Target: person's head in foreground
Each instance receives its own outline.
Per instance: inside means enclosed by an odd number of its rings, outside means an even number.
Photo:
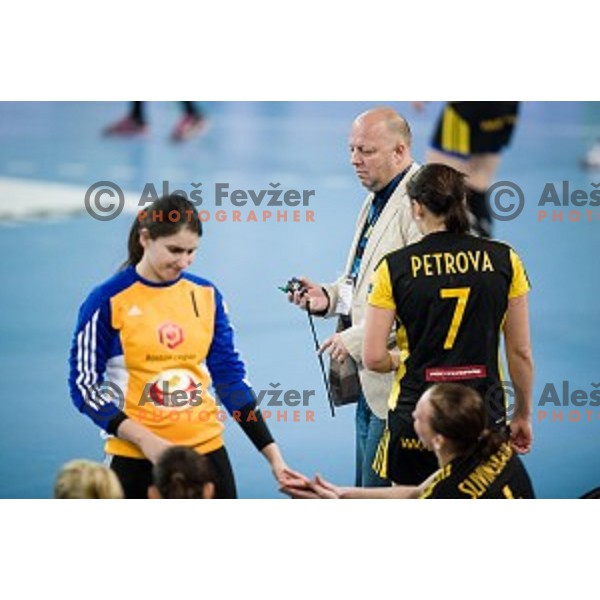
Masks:
[[[415,431],[427,449],[435,453],[441,468],[457,457],[473,453],[484,459],[495,453],[506,440],[502,434],[487,429],[487,417],[483,402],[477,391],[464,385],[451,383],[440,383],[429,388],[419,400],[413,413]]]
[[[57,476],[54,487],[54,498],[61,499],[123,499],[123,491],[120,483],[115,473],[107,467],[99,463],[83,459],[70,461],[63,466]]]
[[[173,446],[164,451],[160,456],[153,470],[153,484],[148,491],[149,498],[154,499],[213,499],[215,494],[215,478],[209,460],[191,448],[182,446]]]

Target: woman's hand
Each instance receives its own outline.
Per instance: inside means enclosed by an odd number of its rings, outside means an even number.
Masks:
[[[522,454],[526,454],[531,450],[533,439],[532,424],[530,418],[524,417],[514,416],[510,424],[511,440],[511,444],[517,453]]]
[[[162,452],[174,444],[158,436],[139,423],[129,418],[120,424],[117,430],[117,436],[122,439],[130,442],[137,446],[148,460],[155,464]]]
[[[262,449],[262,452],[269,462],[274,476],[281,488],[289,485],[296,486],[309,481],[309,479],[303,475],[289,468],[285,462],[277,445],[273,442]]]
[[[161,454],[167,449],[173,445],[172,443],[151,433],[149,436],[142,441],[140,448],[148,460],[154,464],[156,464]]]
[[[339,499],[343,497],[345,489],[334,485],[322,478],[317,474],[314,480],[308,480],[302,475],[303,479],[290,480],[286,485],[280,488],[282,492],[295,499]]]

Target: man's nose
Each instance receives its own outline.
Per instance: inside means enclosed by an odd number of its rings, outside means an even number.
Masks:
[[[362,162],[362,157],[360,153],[356,150],[352,150],[351,153],[351,164],[354,166],[360,165]]]

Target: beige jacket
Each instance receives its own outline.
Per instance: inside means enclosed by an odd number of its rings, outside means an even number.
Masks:
[[[362,350],[364,323],[367,304],[367,295],[372,275],[380,260],[389,253],[419,240],[421,236],[412,217],[409,198],[406,192],[406,184],[420,166],[414,163],[388,201],[376,224],[365,248],[352,299],[351,311],[352,319],[352,326],[340,334],[351,356],[359,364],[359,374],[364,395],[370,408],[379,419],[386,419],[388,409],[388,399],[392,386],[394,373],[381,374],[364,368],[362,364]],[[347,258],[344,274],[335,282],[323,285],[330,297],[330,305],[325,317],[331,317],[336,315],[335,311],[339,296],[339,290],[350,273],[360,236],[367,218],[374,194],[370,193],[367,197],[359,214],[354,239]]]

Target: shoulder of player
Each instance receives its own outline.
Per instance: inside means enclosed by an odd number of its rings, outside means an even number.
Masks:
[[[92,289],[85,302],[86,304],[99,305],[131,286],[137,280],[133,267],[128,267],[116,273],[106,280]]]
[[[208,288],[212,289],[217,297],[223,297],[217,286],[209,280],[193,274],[187,272],[183,272],[182,279],[193,284],[194,285],[201,288]]]
[[[484,249],[488,249],[492,251],[498,251],[508,253],[511,251],[516,252],[512,246],[507,242],[501,240],[482,238],[471,236]]]
[[[209,287],[218,290],[215,284],[208,280],[199,276],[190,273],[186,271],[182,275],[182,279],[193,283],[198,286],[203,287]]]

